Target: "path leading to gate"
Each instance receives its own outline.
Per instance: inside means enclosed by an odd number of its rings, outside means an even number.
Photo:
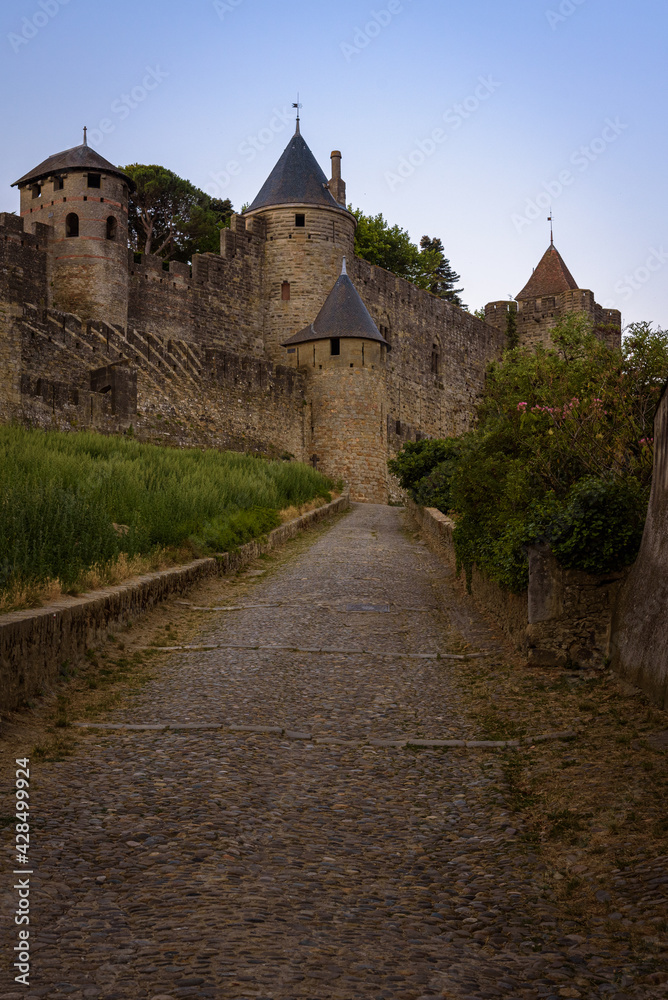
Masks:
[[[525,998],[598,995],[596,967],[576,956],[544,893],[542,868],[512,827],[497,756],[476,750],[403,749],[368,745],[368,739],[476,737],[457,694],[457,660],[420,658],[414,654],[484,651],[496,645],[486,626],[470,621],[451,597],[442,602],[447,573],[435,558],[402,531],[402,513],[393,507],[357,506],[306,550],[258,580],[237,610],[191,610],[202,622],[195,649],[163,654],[155,680],[108,719],[113,723],[221,726],[210,731],[90,731],[73,758],[37,766],[35,807],[44,821],[32,850],[35,865],[33,985],[21,997],[106,998],[196,997],[223,1000],[310,998]],[[229,726],[275,726],[292,734],[230,731]]]

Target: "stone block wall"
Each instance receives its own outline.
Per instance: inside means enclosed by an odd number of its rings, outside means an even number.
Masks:
[[[388,443],[390,456],[396,454],[406,440],[415,440],[419,436],[440,437],[459,434],[472,427],[476,403],[483,389],[486,368],[490,361],[499,357],[505,345],[504,333],[446,301],[428,293],[387,271],[355,257],[349,269],[349,273],[369,311],[391,346],[387,356],[387,410],[389,434]]]
[[[621,346],[621,313],[617,310],[604,309],[595,300],[593,292],[585,289],[572,289],[555,296],[536,297],[518,302],[498,301],[488,303],[485,308],[486,322],[505,333],[507,328],[508,310],[514,310],[517,315],[517,330],[520,344],[534,348],[539,345],[549,348],[553,347],[551,332],[556,323],[568,313],[585,312],[593,323],[597,336],[610,347],[617,348]]]
[[[162,338],[184,340],[201,346],[209,344],[259,357],[263,355],[262,322],[263,257],[264,247],[263,229],[260,220],[248,220],[248,227],[243,217],[233,216],[231,222],[233,229],[221,231],[221,255],[211,254],[195,255],[192,267],[174,261],[165,267],[161,258],[145,255],[136,261],[134,255],[130,254],[130,281],[128,323],[130,327]]]
[[[563,666],[572,664],[600,666],[609,657],[612,616],[619,591],[628,575],[627,571],[598,576],[561,567],[547,544],[529,548],[528,627],[526,631],[528,661],[540,666]]]
[[[307,418],[310,422],[310,436],[307,440],[306,459],[311,459],[318,469],[335,478],[341,477],[351,485],[351,498],[356,501],[383,503],[388,501],[385,395],[385,375],[381,357],[381,345],[352,338],[340,340],[341,355],[332,359],[328,340],[300,346],[301,350],[313,349],[315,364],[300,370],[307,373]]]
[[[584,666],[602,666],[609,656],[613,612],[618,594],[629,571],[599,577],[561,567],[547,546],[536,546],[529,550],[529,587],[524,594],[513,594],[488,578],[474,566],[471,577],[471,594],[478,607],[496,621],[518,650],[526,654],[530,664],[547,667],[577,665]],[[453,534],[456,523],[436,509],[422,508],[409,501],[409,509],[432,547],[454,572],[456,563]]]
[[[128,278],[127,263],[128,223],[128,190],[126,180],[103,172],[89,171],[97,180],[98,187],[89,187],[89,172],[73,171],[21,187],[21,214],[27,232],[35,232],[38,226],[45,224],[50,227],[49,248],[50,263],[49,306],[76,314],[83,318],[104,318],[107,322],[125,326],[127,321]],[[68,217],[77,219],[77,235],[69,235]]]
[[[655,459],[652,487],[645,527],[639,555],[619,596],[613,617],[611,651],[613,669],[625,679],[643,689],[656,704],[668,710],[668,417],[668,384],[659,403],[655,419]]]
[[[164,341],[156,337],[143,337],[135,331],[124,332],[103,323],[82,323],[76,316],[26,308],[19,314],[15,306],[7,325],[13,339],[4,335],[0,309],[0,352],[11,353],[13,364],[0,373],[0,400],[5,399],[5,416],[46,429],[70,430],[85,427],[112,434],[132,428],[138,439],[188,447],[197,445],[263,453],[275,456],[288,452],[301,460],[304,451],[305,401],[305,378],[301,372],[213,347],[204,349],[181,341]]]

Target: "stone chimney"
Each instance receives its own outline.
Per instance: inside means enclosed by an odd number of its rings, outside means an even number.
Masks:
[[[336,202],[345,207],[346,205],[346,187],[345,183],[341,178],[341,152],[336,150],[331,153],[332,176],[328,186],[330,191]]]

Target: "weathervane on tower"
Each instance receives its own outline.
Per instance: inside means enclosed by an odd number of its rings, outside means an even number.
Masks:
[[[297,102],[292,104],[292,107],[297,110],[296,125],[296,133],[300,135],[300,111],[303,106],[300,102],[300,96],[298,92],[297,98]]]

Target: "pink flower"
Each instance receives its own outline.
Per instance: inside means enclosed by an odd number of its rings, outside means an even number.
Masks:
[[[520,402],[517,407],[518,411],[522,409],[522,408],[526,408],[528,404],[527,402]]]

